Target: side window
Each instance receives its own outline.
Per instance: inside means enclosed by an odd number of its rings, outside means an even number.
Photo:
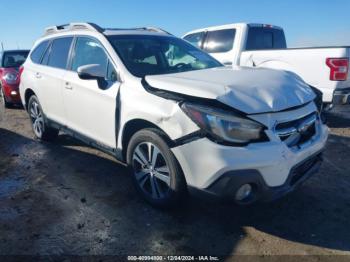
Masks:
[[[117,73],[114,68],[113,64],[109,62],[108,63],[107,71],[106,80],[113,82],[116,82],[118,80]]]
[[[49,46],[47,47],[42,59],[41,60],[41,64],[43,65],[47,65],[48,61],[49,63],[49,58],[51,50],[52,43],[51,45],[51,43],[47,45]]]
[[[30,57],[33,62],[39,64],[43,54],[47,48],[49,41],[45,41],[41,43],[40,43],[32,52]]]
[[[197,33],[191,34],[184,37],[184,39],[190,43],[198,48],[202,48],[202,44],[203,38],[205,33],[203,32],[199,32]]]
[[[270,28],[262,27],[250,27],[248,32],[248,36],[246,46],[246,50],[253,50],[276,49],[282,49],[286,48],[286,42],[283,31],[279,29]]]
[[[233,48],[233,45],[235,37],[236,31],[235,29],[225,29],[221,30],[213,31],[208,31],[206,42],[204,46],[204,50],[210,53],[228,52],[229,51]]]
[[[53,41],[51,45],[48,60],[47,65],[50,66],[57,68],[65,69],[67,65],[67,63],[69,52],[73,38],[71,37],[66,37],[64,38],[58,38],[54,40]],[[43,60],[43,65],[44,63],[44,58]]]
[[[80,66],[92,64],[98,64],[105,68],[106,70],[106,74],[107,76],[107,72],[108,58],[103,48],[99,42],[93,39],[86,37],[78,37],[75,47],[74,55],[71,68],[73,71],[77,71],[77,70]]]

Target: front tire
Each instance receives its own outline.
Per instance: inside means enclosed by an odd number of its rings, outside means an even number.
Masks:
[[[133,172],[133,181],[138,192],[147,202],[156,207],[161,208],[171,207],[179,203],[186,195],[186,182],[183,174],[178,162],[167,144],[163,133],[156,129],[144,129],[134,134],[129,143],[127,153],[127,162]]]
[[[7,102],[6,99],[6,98],[3,91],[2,87],[0,85],[0,99],[3,104],[4,107],[7,108],[11,108],[11,103]]]
[[[30,118],[32,126],[33,131],[35,135],[39,140],[46,141],[52,141],[58,136],[59,130],[52,128],[48,126],[45,120],[44,114],[39,102],[38,98],[34,95],[30,97],[28,104],[28,111]]]

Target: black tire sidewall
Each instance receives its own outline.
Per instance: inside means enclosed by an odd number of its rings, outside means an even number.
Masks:
[[[186,193],[186,183],[181,169],[175,157],[171,151],[169,147],[163,138],[163,134],[156,129],[144,129],[139,131],[133,135],[129,143],[127,151],[127,163],[130,168],[132,175],[134,184],[137,190],[146,200],[148,202],[154,206],[163,208],[164,207],[170,207],[174,205],[180,201],[184,197]],[[154,199],[147,195],[143,191],[140,187],[135,176],[133,166],[133,153],[136,147],[143,142],[150,142],[159,148],[165,159],[165,161],[169,168],[170,172],[170,190],[165,198],[161,199]]]

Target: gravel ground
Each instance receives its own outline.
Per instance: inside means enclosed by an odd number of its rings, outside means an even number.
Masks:
[[[104,154],[62,134],[55,143],[41,143],[35,140],[25,111],[18,109],[0,109],[0,255],[143,255],[214,255],[227,256],[231,254],[268,255],[302,255],[306,254],[321,255],[350,254],[350,167],[350,121],[345,112],[329,115],[329,125],[332,131],[325,154],[325,160],[319,173],[306,182],[301,188],[277,202],[241,208],[230,204],[214,203],[194,198],[190,198],[187,204],[172,211],[162,211],[151,208],[137,196],[126,168],[109,156]]]

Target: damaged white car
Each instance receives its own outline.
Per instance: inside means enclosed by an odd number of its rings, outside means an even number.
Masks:
[[[23,103],[29,114],[35,135],[41,140],[53,140],[60,130],[72,135],[128,164],[132,170],[134,182],[139,193],[152,205],[162,207],[176,204],[189,192],[197,191],[224,198],[231,199],[240,204],[248,204],[259,200],[266,201],[275,199],[291,191],[316,172],[322,160],[321,155],[328,136],[328,129],[321,121],[318,109],[314,101],[316,97],[312,90],[296,75],[289,72],[266,69],[238,68],[227,68],[210,56],[185,41],[156,28],[116,29],[103,29],[94,24],[84,23],[73,23],[68,25],[49,27],[42,38],[38,40],[21,70],[20,92]]]

